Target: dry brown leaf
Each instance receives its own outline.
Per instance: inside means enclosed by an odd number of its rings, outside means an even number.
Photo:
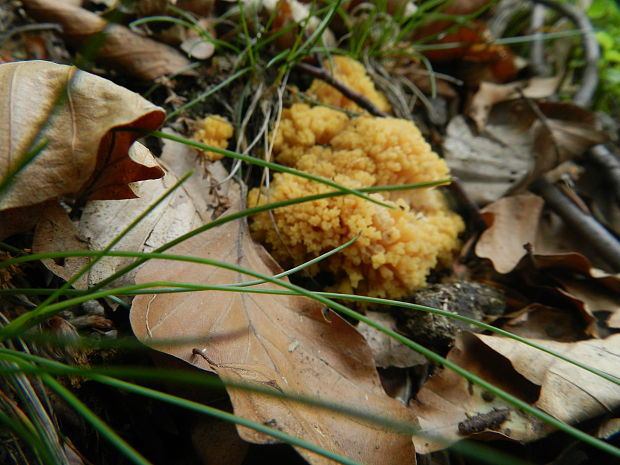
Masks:
[[[483,209],[483,214],[489,226],[482,234],[476,245],[475,252],[479,257],[491,260],[496,271],[500,273],[508,273],[514,269],[527,252],[524,246],[528,244],[533,244],[536,238],[537,227],[544,202],[540,197],[530,194],[523,194],[515,196],[501,198]]]
[[[595,128],[593,113],[570,103],[553,103],[520,99],[502,102],[485,111],[490,113],[482,132],[475,134],[462,115],[455,116],[447,128],[447,136],[444,142],[445,157],[452,172],[463,181],[465,190],[477,202],[483,204],[497,199],[508,192],[517,193],[527,188],[531,182],[564,162],[581,157],[589,147],[604,142],[607,137]]]
[[[79,232],[70,219],[66,211],[57,203],[50,202],[38,220],[32,245],[33,253],[38,253],[88,250],[87,241]],[[89,257],[68,257],[61,260],[47,259],[41,261],[48,269],[61,278],[68,280],[90,261]],[[77,289],[86,289],[90,283],[87,275],[83,275],[72,285]]]
[[[570,306],[558,308],[534,303],[504,316],[506,320],[501,324],[500,328],[525,338],[534,339],[545,339],[564,342],[572,342],[583,339],[589,335],[589,325],[595,325],[595,319],[590,315],[585,315]]]
[[[16,169],[41,127],[48,144],[36,158],[17,174],[15,180],[0,201],[0,210],[38,204],[44,201],[66,195],[83,195],[87,198],[119,198],[136,196],[127,186],[120,194],[118,184],[119,170],[123,172],[121,182],[127,183],[139,180],[161,177],[164,173],[152,157],[135,161],[127,155],[130,145],[141,135],[126,128],[156,129],[163,122],[164,112],[138,95],[104,79],[68,66],[42,61],[28,61],[0,65],[1,100],[12,102],[0,116],[0,137],[4,142],[0,154],[0,171],[5,175]],[[59,92],[67,96],[68,103],[55,106]]]
[[[188,294],[140,296],[134,300],[130,316],[133,329],[138,338],[150,346],[158,339],[195,338],[193,343],[163,345],[153,347],[202,369],[215,372],[225,380],[252,382],[274,391],[309,396],[413,423],[416,418],[406,408],[386,395],[381,387],[370,350],[361,335],[335,313],[324,314],[322,306],[307,298],[258,294],[194,292]],[[381,427],[313,407],[233,389],[228,389],[236,414],[276,428],[367,464],[400,464],[414,462],[414,453],[410,438],[386,431]],[[197,236],[173,248],[168,252],[225,261],[254,271],[272,275],[277,266],[263,249],[252,241],[244,220],[237,220]],[[214,284],[237,283],[252,279],[239,273],[215,267],[178,262],[149,261],[137,275],[137,283],[166,280]],[[261,434],[241,427],[240,435],[251,442],[269,443],[274,441]],[[325,459],[300,449],[303,456],[315,464],[331,463]],[[261,288],[277,288],[264,283]],[[238,202],[231,212],[239,208]]]
[[[463,333],[447,358],[468,370],[564,422],[576,423],[617,408],[620,403],[620,386],[534,348],[508,338],[467,333]],[[418,414],[422,433],[441,436],[445,442],[414,437],[417,453],[428,453],[442,448],[464,437],[491,438],[505,437],[521,441],[529,441],[545,436],[553,429],[539,420],[522,413],[492,395],[471,384],[450,370],[445,369],[425,382],[411,408]],[[615,376],[620,375],[620,334],[604,339],[585,340],[571,343],[562,343],[546,340],[532,340],[543,346],[600,369]]]
[[[575,423],[615,410],[620,404],[620,386],[551,355],[511,339],[482,335],[475,335],[481,342],[508,360],[517,372],[533,383],[541,387],[540,395],[534,405],[549,414],[566,423]],[[533,340],[543,346],[576,360],[597,368],[620,379],[620,333],[603,339],[594,339],[568,343]]]
[[[190,61],[175,49],[171,47],[136,34],[125,27],[120,25],[109,23],[97,15],[82,8],[72,6],[58,0],[24,0],[23,3],[31,17],[42,22],[51,22],[60,24],[63,28],[63,36],[68,43],[77,48],[82,47],[89,39],[97,34],[104,33],[103,40],[96,57],[96,61],[121,69],[132,76],[149,81],[168,74],[180,72],[190,65]]]
[[[456,115],[447,126],[447,135],[443,142],[445,157],[452,173],[463,181],[465,189],[470,197],[479,204],[483,205],[494,201],[500,198],[528,172],[531,164],[532,142],[531,137],[527,132],[508,124],[495,124],[487,126],[487,132],[490,136],[476,134],[474,130],[469,126],[464,116]]]
[[[421,428],[420,435],[413,438],[417,453],[424,454],[439,450],[467,437],[479,439],[511,439],[519,441],[530,441],[546,435],[551,429],[540,421],[516,409],[499,398],[466,380],[451,370],[446,368],[433,375],[421,388],[410,406],[417,415]],[[532,402],[536,400],[540,389],[517,373],[503,360],[487,348],[486,350],[466,333],[461,333],[447,358],[451,361],[524,400]]]
[[[3,179],[18,168],[34,140],[44,138],[49,142],[35,159],[18,172],[0,199],[0,210],[8,210],[0,215],[16,215],[9,209],[21,209],[17,215],[27,220],[30,209],[22,209],[65,196],[80,200],[131,198],[136,197],[129,184],[138,180],[158,178],[164,173],[147,149],[140,146],[130,147],[141,134],[130,129],[136,128],[151,130],[159,127],[163,121],[164,112],[138,95],[109,81],[69,66],[42,61],[26,61],[0,65],[0,101],[12,102],[0,115],[0,139],[6,142],[0,148],[0,171]],[[3,226],[0,233],[3,237],[20,229],[7,232]],[[58,101],[59,94],[67,99]]]
[[[530,252],[530,258],[534,266],[538,269],[557,269],[567,272],[574,272],[592,280],[610,290],[616,293],[620,293],[620,275],[609,273],[600,268],[605,264],[597,260],[597,254],[590,249],[588,243],[583,240],[555,214],[541,216],[535,242]],[[592,261],[586,257],[591,257]]]
[[[78,222],[72,223],[65,212],[59,207],[50,211],[35,232],[33,248],[36,253],[70,250],[102,250],[133,221],[190,170],[203,171],[195,150],[181,143],[165,140],[160,161],[166,169],[166,174],[162,179],[135,183],[134,188],[140,197],[135,199],[108,201],[91,201],[86,204]],[[225,178],[227,173],[221,163],[210,163],[208,173],[193,175],[120,240],[113,250],[149,252],[211,220],[216,210],[226,203],[227,184],[212,188]],[[133,258],[106,256],[88,270],[84,282],[76,283],[78,287],[96,284],[132,262]],[[69,259],[62,268],[51,261],[48,267],[51,271],[66,279],[78,269],[76,264],[84,259]],[[134,285],[135,270],[125,274],[114,283],[117,285]],[[68,238],[80,238],[68,244]]]

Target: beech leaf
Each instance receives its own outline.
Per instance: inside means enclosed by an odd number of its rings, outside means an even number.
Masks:
[[[512,339],[483,335],[473,335],[488,347],[507,359],[518,373],[533,383],[541,387],[540,395],[534,405],[563,422],[575,423],[612,411],[620,406],[620,386],[558,358]],[[546,340],[542,341],[532,340],[548,348],[599,369],[620,379],[620,335],[616,334],[603,339],[593,339],[567,343]]]
[[[13,179],[0,197],[0,210],[28,207],[65,196],[82,199],[115,199],[136,197],[129,183],[141,180],[161,177],[164,173],[148,150],[141,146],[130,147],[141,134],[130,129],[157,129],[163,121],[165,112],[140,96],[107,80],[69,66],[42,61],[26,61],[0,65],[0,101],[10,102],[0,114],[0,139],[4,142],[0,147],[0,182],[13,175]],[[24,158],[36,140],[46,140],[47,144],[32,161],[24,164]]]
[[[216,373],[225,380],[252,383],[275,391],[312,397],[414,424],[416,419],[407,408],[385,394],[381,386],[370,349],[361,335],[339,316],[308,298],[231,292],[204,291],[178,294],[141,295],[134,299],[130,316],[132,328],[140,340],[156,349],[174,356],[198,368]],[[383,427],[289,400],[278,399],[232,388],[228,390],[236,414],[271,426],[366,464],[394,465],[414,462],[414,451],[410,437],[387,431]],[[252,241],[245,220],[236,220],[193,237],[168,251],[172,253],[219,260],[271,276],[278,267],[263,248]],[[240,283],[254,279],[239,273],[221,268],[183,262],[151,260],[137,274],[136,283],[159,281],[193,282],[215,285]],[[272,439],[246,428],[239,428],[240,435],[250,442],[271,443]],[[314,464],[332,463],[321,457],[300,449],[303,456]],[[192,343],[167,343],[157,341],[192,337]],[[240,200],[235,200],[228,213],[238,210]],[[274,289],[276,285],[262,284],[259,288]]]

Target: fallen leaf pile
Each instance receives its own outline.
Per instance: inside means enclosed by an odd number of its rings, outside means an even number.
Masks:
[[[595,37],[565,2],[494,2],[487,0],[362,2],[152,0],[25,0],[0,3],[0,255],[8,260],[21,254],[103,250],[115,241],[113,251],[148,252],[159,250],[213,262],[208,264],[177,260],[149,260],[109,284],[109,277],[135,263],[133,257],[66,257],[0,268],[0,326],[25,318],[47,298],[38,288],[54,289],[92,265],[52,306],[64,309],[10,341],[0,338],[4,348],[22,338],[35,355],[92,369],[135,362],[162,371],[169,368],[230,383],[224,391],[177,384],[172,371],[160,389],[234,414],[311,443],[365,465],[403,465],[478,462],[449,447],[463,440],[488,441],[493,449],[555,465],[598,461],[584,440],[575,442],[548,424],[448,369],[430,350],[529,405],[614,445],[620,426],[620,268],[554,206],[540,186],[546,181],[584,218],[598,223],[620,255],[620,178],[614,146],[618,125],[584,105],[582,86],[598,55],[586,42]],[[75,376],[60,380],[153,463],[241,464],[260,461],[253,453],[277,454],[276,439],[257,430],[195,415],[113,389],[100,396],[94,381]],[[14,389],[12,377],[0,378],[0,406],[29,431],[52,431],[52,448],[63,463],[122,463],[126,459],[99,448],[99,434],[47,389]],[[329,191],[333,188],[289,173],[265,172],[196,146],[191,140],[279,163],[357,189],[459,178],[450,188],[370,193],[371,198],[392,205],[392,210],[348,194],[293,205],[220,224],[166,249],[172,240],[250,207]],[[317,291],[334,290],[397,299],[380,305],[334,299],[365,313],[361,324],[304,295],[269,294],[293,283]],[[211,290],[126,295],[113,288],[133,284],[235,286],[254,281],[242,291]],[[260,281],[243,271],[272,277],[355,238],[346,249],[277,282]],[[483,322],[599,370],[617,381],[607,379],[475,322]],[[332,460],[298,446],[293,460],[269,457],[265,462],[328,465]],[[8,428],[2,457],[30,457],[29,445]],[[118,294],[74,305],[73,295],[90,297],[99,287]],[[424,356],[386,334],[391,330],[428,349]],[[115,337],[140,341],[144,353],[137,359]],[[27,340],[40,334],[67,338],[61,347]],[[407,425],[407,433],[371,420],[370,416]],[[301,401],[295,397],[357,411],[359,416]],[[610,153],[604,169],[595,167],[597,150]],[[51,418],[40,425],[30,402]],[[139,139],[164,125],[164,136]],[[72,344],[83,339],[112,349]],[[533,40],[510,46],[522,32]],[[533,57],[540,46],[545,67]],[[165,138],[189,138],[188,146]],[[154,208],[129,230],[136,217]]]

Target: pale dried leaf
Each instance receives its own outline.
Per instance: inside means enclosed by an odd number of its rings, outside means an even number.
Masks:
[[[133,187],[140,197],[135,199],[111,201],[92,201],[87,203],[79,221],[74,223],[70,221],[66,212],[56,204],[52,204],[45,209],[35,232],[33,247],[35,253],[82,250],[102,250],[139,215],[178,181],[176,175],[181,176],[192,170],[203,170],[198,165],[198,158],[194,150],[177,142],[165,141],[161,161],[167,172],[163,179],[135,183]],[[211,163],[207,177],[196,173],[120,240],[113,250],[150,251],[212,219],[215,210],[226,204],[226,185],[215,188],[210,187],[225,178],[227,173],[220,163]],[[96,284],[132,262],[133,258],[113,257],[108,256],[101,259],[74,285],[80,289]],[[49,270],[67,280],[87,262],[87,258],[68,258],[60,265],[51,260],[43,261]],[[132,285],[136,269],[118,279],[115,285]]]
[[[150,346],[159,339],[194,338],[192,343],[156,345],[156,349],[172,355],[202,369],[215,372],[224,379],[256,383],[262,387],[321,399],[413,423],[415,419],[409,410],[383,393],[369,348],[360,334],[335,313],[325,315],[321,306],[307,298],[258,294],[194,292],[187,294],[140,296],[134,300],[130,316],[132,327],[138,338]],[[265,422],[291,434],[367,464],[395,464],[410,463],[414,460],[413,449],[409,438],[385,430],[381,427],[294,402],[262,396],[236,389],[229,389],[235,413],[261,423]],[[173,248],[168,252],[225,261],[257,272],[272,274],[277,267],[264,250],[253,242],[244,220],[237,220],[199,235]],[[252,279],[239,273],[220,268],[179,262],[150,261],[136,276],[138,283],[167,280],[215,284],[238,283]],[[269,443],[274,440],[241,427],[240,435],[251,442]],[[313,464],[330,463],[316,455],[299,450]],[[263,284],[261,288],[272,289],[275,285]]]
[[[461,115],[454,117],[447,127],[447,136],[444,142],[445,157],[451,171],[463,181],[465,189],[473,200],[481,204],[491,202],[508,192],[515,193],[523,191],[532,181],[566,161],[581,157],[590,146],[604,142],[607,138],[595,127],[593,114],[584,109],[568,103],[553,103],[525,100],[514,100],[494,104],[481,133],[476,136]]]
[[[608,439],[620,432],[620,418],[611,418],[606,420],[599,426],[597,436],[602,439]]]
[[[462,115],[458,115],[451,120],[447,127],[447,135],[444,141],[444,155],[453,175],[457,176],[463,181],[465,189],[470,197],[476,202],[483,205],[498,199],[503,195],[527,173],[531,164],[531,156],[532,144],[531,137],[523,131],[510,125],[489,125],[486,131],[493,136],[476,135]]]
[[[55,214],[50,218],[51,213],[45,215],[45,220],[35,231],[34,245],[36,253],[69,250],[102,250],[133,221],[190,170],[202,171],[195,151],[186,145],[165,140],[160,163],[166,168],[166,174],[162,179],[136,183],[133,187],[140,198],[114,201],[91,201],[87,203],[78,222],[74,226],[63,211],[53,210]],[[227,185],[211,188],[225,178],[227,173],[220,163],[212,163],[206,176],[197,173],[193,175],[120,240],[113,250],[149,252],[211,220],[215,211],[227,202]],[[105,256],[88,270],[85,283],[80,282],[79,286],[96,284],[132,262],[134,258]],[[76,266],[49,268],[53,272],[66,279],[77,270]],[[117,280],[114,285],[132,285],[136,271],[132,270]],[[73,237],[80,238],[76,244],[66,242]],[[79,259],[71,259],[70,264]]]
[[[564,307],[552,307],[536,303],[532,303],[523,308],[504,316],[504,320],[499,327],[512,333],[530,339],[546,339],[564,342],[572,342],[583,339],[593,332],[589,329],[596,324],[595,319],[590,315],[585,315],[577,309],[572,308],[568,305]],[[552,290],[558,292],[557,288]]]
[[[180,72],[189,66],[191,62],[174,48],[141,36],[121,25],[109,23],[97,15],[82,8],[72,6],[58,0],[24,0],[23,3],[31,17],[43,22],[51,22],[60,24],[63,28],[63,36],[68,43],[76,47],[81,47],[90,37],[105,31],[103,42],[99,48],[96,61],[116,67],[135,77],[149,81],[168,74]]]
[[[620,386],[553,356],[511,339],[482,335],[474,335],[490,348],[507,359],[516,371],[533,383],[541,387],[540,395],[534,405],[563,422],[576,423],[612,411],[620,406]],[[620,379],[620,333],[603,339],[594,339],[568,343],[549,341],[534,341],[545,347],[604,371]]]
[[[163,171],[153,159],[136,161],[127,156],[128,148],[141,135],[130,128],[155,129],[163,122],[164,112],[138,95],[109,81],[69,66],[40,61],[27,61],[0,65],[0,100],[10,103],[0,115],[0,137],[5,143],[0,146],[0,172],[3,178],[18,168],[34,139],[41,136],[38,131],[43,127],[42,136],[48,140],[48,144],[37,157],[18,173],[0,200],[0,210],[33,205],[63,196],[116,199],[136,196],[125,184],[139,180],[162,177]],[[57,105],[59,94],[67,97],[67,101]]]
[[[83,251],[88,250],[87,242],[81,235],[69,218],[67,212],[57,203],[50,203],[39,219],[35,232],[32,245],[33,253],[38,253],[72,251]],[[72,276],[89,262],[89,257],[68,257],[61,260],[47,259],[41,261],[50,271],[68,281]],[[84,275],[74,283],[73,287],[80,289],[86,289],[89,283],[86,275]]]
[[[510,273],[527,253],[524,245],[535,243],[537,227],[544,202],[541,198],[532,194],[523,194],[515,196],[501,198],[483,209],[483,214],[489,226],[482,234],[476,245],[475,251],[477,256],[491,260],[496,271],[500,273]]]
[[[191,36],[183,41],[181,45],[181,49],[186,52],[190,56],[202,60],[210,58],[215,53],[215,47],[213,43],[206,40],[199,36]]]
[[[420,389],[411,405],[412,410],[417,414],[421,429],[420,436],[414,436],[413,440],[418,453],[424,454],[439,450],[467,437],[473,437],[479,439],[510,439],[518,441],[529,441],[542,437],[552,430],[544,423],[520,411],[494,395],[471,383],[451,370],[445,368],[429,379]],[[467,337],[467,333],[463,333],[457,338],[455,346],[449,353],[447,358],[462,367],[486,379],[495,385],[514,394],[529,397],[533,402],[538,392],[531,384],[517,375],[508,376],[505,366],[497,365],[492,357],[478,351],[476,345]],[[471,420],[483,418],[490,420],[479,422],[475,429]]]

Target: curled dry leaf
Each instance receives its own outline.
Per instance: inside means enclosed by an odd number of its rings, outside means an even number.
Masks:
[[[132,327],[137,337],[146,344],[204,370],[215,372],[225,380],[252,383],[274,391],[313,397],[414,424],[415,418],[410,411],[384,393],[377,374],[371,352],[361,335],[343,319],[309,299],[299,297],[229,292],[206,291],[178,294],[143,295],[134,299],[130,316]],[[289,400],[278,399],[232,388],[228,390],[236,414],[266,424],[364,463],[388,465],[414,462],[414,452],[410,438],[387,430],[383,427]],[[218,260],[272,276],[277,266],[261,247],[253,242],[244,220],[236,220],[196,236],[170,249],[171,253]],[[216,285],[241,283],[252,279],[240,273],[216,267],[172,261],[149,261],[135,277],[138,283],[168,280]],[[256,432],[241,427],[239,431],[244,439],[261,444],[274,441]],[[332,462],[303,450],[299,450],[312,464],[324,464]],[[178,344],[161,343],[180,338],[192,338],[193,342]],[[262,284],[259,288],[274,289],[276,285]],[[240,198],[229,211],[238,211]]]
[[[128,155],[130,147],[140,135],[134,128],[150,130],[159,128],[164,118],[164,112],[140,96],[107,80],[79,70],[74,67],[42,61],[28,61],[0,65],[0,101],[10,102],[0,114],[0,139],[6,142],[0,147],[0,181],[15,173],[14,177],[0,198],[0,211],[34,206],[66,195],[81,200],[131,198],[136,197],[129,184],[136,181],[161,177],[164,172],[146,149],[137,147]],[[33,141],[44,140],[48,143],[34,160],[24,165],[24,159]],[[28,209],[21,214],[27,216]]]
[[[190,61],[174,48],[141,36],[120,25],[109,23],[97,15],[82,8],[76,7],[59,0],[24,0],[23,3],[31,17],[42,22],[51,22],[60,24],[63,28],[63,36],[68,43],[75,47],[81,47],[91,38],[102,33],[102,42],[95,59],[104,64],[119,68],[135,77],[148,81],[168,74],[180,72],[190,65]]]
[[[596,129],[593,113],[570,103],[552,103],[522,99],[501,102],[489,109],[488,119],[480,134],[476,134],[469,126],[463,116],[456,116],[448,125],[444,148],[446,159],[453,173],[463,181],[465,189],[477,203],[487,203],[499,198],[507,192],[516,193],[523,191],[536,179],[564,162],[581,157],[587,149],[606,140],[606,136]]]
[[[478,131],[482,131],[485,127],[489,117],[489,114],[494,105],[509,100],[517,99],[522,96],[529,98],[545,98],[554,94],[559,84],[560,79],[556,77],[546,78],[535,77],[526,81],[517,81],[506,84],[499,84],[487,82],[482,82],[478,90],[474,96],[468,108],[467,113],[476,124]]]
[[[492,202],[500,198],[527,173],[531,163],[532,143],[528,134],[518,128],[507,125],[490,125],[486,131],[493,137],[488,137],[484,134],[478,135],[469,125],[465,117],[457,114],[449,123],[447,127],[447,136],[444,140],[444,154],[452,174],[459,177],[472,200],[482,205]]]
[[[364,323],[360,322],[357,328],[360,333],[364,336],[373,353],[377,366],[382,368],[393,367],[405,368],[428,363],[426,358],[385,334]],[[366,316],[379,324],[392,330],[397,330],[397,325],[394,316],[386,312],[381,312],[367,311]]]

